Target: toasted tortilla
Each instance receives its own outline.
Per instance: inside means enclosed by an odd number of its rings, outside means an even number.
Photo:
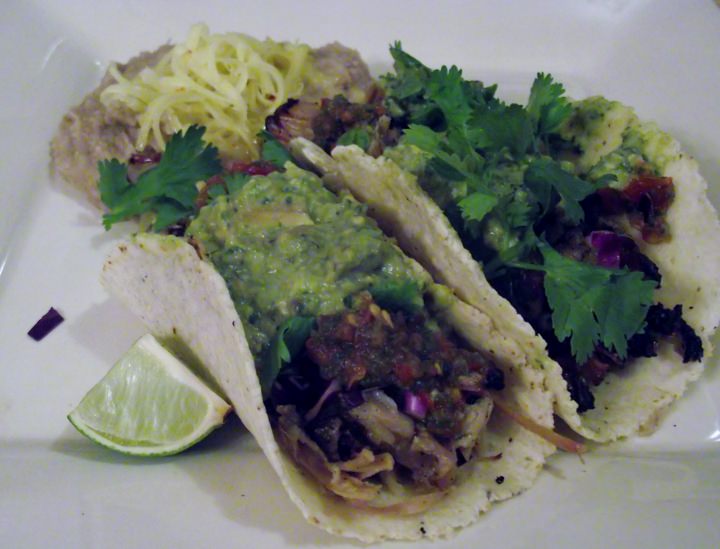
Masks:
[[[105,262],[101,277],[103,285],[141,319],[155,336],[167,340],[180,340],[204,369],[202,373],[221,389],[232,403],[237,414],[255,438],[278,475],[290,498],[308,521],[332,533],[371,542],[387,539],[441,538],[477,520],[492,502],[506,499],[529,488],[541,469],[546,457],[555,450],[549,443],[521,427],[496,410],[479,444],[478,454],[489,459],[474,459],[461,467],[458,480],[439,503],[418,515],[402,516],[354,507],[330,493],[300,470],[279,448],[263,403],[260,386],[242,325],[223,279],[210,264],[200,259],[195,249],[183,240],[170,236],[140,234],[116,249]],[[485,314],[456,299],[443,296],[452,303],[445,310],[446,319],[467,341],[504,369],[506,380],[503,401],[545,427],[552,427],[551,396],[543,386],[542,371],[527,367],[525,355],[513,341],[495,332]]]
[[[694,160],[682,153],[677,142],[664,135],[665,144],[661,153],[671,161],[665,163],[664,174],[673,178],[677,195],[667,217],[673,236],[669,242],[656,245],[640,244],[641,250],[657,264],[663,276],[663,287],[656,292],[656,299],[668,307],[682,302],[685,318],[702,339],[705,352],[705,361],[685,364],[668,343],[662,345],[658,357],[638,359],[622,371],[611,372],[599,386],[593,388],[595,408],[580,415],[577,411],[577,403],[571,398],[559,364],[547,355],[545,342],[508,302],[495,291],[486,279],[479,264],[463,246],[458,235],[440,208],[422,189],[413,175],[403,170],[387,157],[373,158],[356,146],[334,148],[331,157],[312,143],[300,138],[291,143],[292,152],[299,159],[322,173],[331,186],[347,189],[369,207],[369,212],[388,233],[394,236],[405,251],[425,266],[435,279],[453,289],[461,299],[484,313],[491,319],[494,329],[516,341],[531,359],[532,366],[544,372],[545,383],[553,394],[555,412],[578,434],[598,442],[612,441],[641,431],[649,433],[657,424],[657,419],[667,406],[684,393],[688,385],[699,377],[712,351],[711,338],[720,323],[720,251],[711,235],[720,235],[720,223],[714,208],[707,198],[707,186]]]

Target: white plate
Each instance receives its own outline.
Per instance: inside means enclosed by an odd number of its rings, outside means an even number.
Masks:
[[[720,187],[720,101],[720,9],[712,2],[658,2],[622,0],[575,2],[452,3],[346,2],[192,2],[132,0],[121,2],[4,0],[0,38],[0,306],[0,547],[69,547],[352,546],[303,523],[253,441],[236,422],[185,455],[149,462],[117,456],[98,448],[75,432],[64,417],[142,330],[141,325],[100,289],[97,276],[104,256],[127,227],[104,233],[97,213],[49,179],[47,144],[64,111],[97,83],[103,64],[184,36],[191,23],[204,19],[215,30],[236,30],[319,45],[337,39],[360,50],[377,74],[389,68],[388,43],[401,38],[406,49],[430,65],[457,63],[473,76],[501,83],[501,93],[522,99],[536,71],[549,71],[563,80],[574,95],[601,93],[635,106],[642,117],[656,120],[698,158],[716,204]],[[497,507],[472,527],[438,546],[526,547],[720,547],[720,376],[715,365],[669,414],[656,434],[589,455],[584,463],[570,455],[553,456],[534,489]],[[40,344],[29,340],[25,332],[52,304],[68,319]]]

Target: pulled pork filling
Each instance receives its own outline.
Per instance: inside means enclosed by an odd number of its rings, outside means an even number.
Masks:
[[[486,393],[504,388],[503,372],[491,365],[478,353],[465,349],[453,335],[437,326],[424,312],[387,311],[380,308],[367,292],[357,295],[353,307],[341,313],[319,317],[300,357],[280,372],[272,388],[268,408],[275,423],[280,443],[313,477],[333,492],[345,498],[384,508],[402,502],[404,512],[414,512],[435,501],[431,494],[440,494],[452,484],[459,466],[470,458],[492,410],[492,401]],[[376,501],[383,486],[387,489],[382,504]],[[387,491],[397,496],[388,498]]]

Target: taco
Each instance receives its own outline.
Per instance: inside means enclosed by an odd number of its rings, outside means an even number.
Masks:
[[[641,122],[630,107],[599,97],[573,102],[565,98],[563,87],[542,73],[535,79],[527,106],[504,104],[495,97],[495,88],[462,79],[458,68],[431,71],[396,45],[392,48],[397,74],[385,76],[385,109],[391,120],[382,136],[403,133],[400,139],[373,140],[373,151],[356,138],[354,145],[333,148],[331,157],[300,133],[287,139],[293,153],[336,185],[353,193],[411,256],[466,302],[490,316],[496,329],[518,342],[544,373],[547,385],[555,395],[555,412],[576,432],[595,441],[609,441],[653,428],[660,413],[699,376],[712,349],[711,338],[720,321],[720,254],[710,235],[720,234],[720,224],[695,161],[680,150],[679,144],[653,124]],[[368,124],[345,130],[377,136],[376,126]]]
[[[546,435],[552,426],[551,394],[543,387],[542,371],[528,366],[527,355],[483,313],[461,301],[400,250],[368,216],[365,207],[346,192],[332,193],[317,176],[287,163],[286,170],[234,181],[232,192],[214,197],[188,225],[184,237],[139,233],[112,253],[103,267],[102,282],[159,337],[203,370],[209,381],[222,390],[261,447],[289,495],[309,522],[337,534],[366,540],[436,538],[475,521],[493,503],[528,489],[555,446],[530,430]]]

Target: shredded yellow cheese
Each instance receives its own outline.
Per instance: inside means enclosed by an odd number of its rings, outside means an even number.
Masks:
[[[206,25],[198,23],[192,27],[185,43],[176,45],[153,67],[145,68],[132,78],[126,78],[114,64],[108,69],[116,81],[102,92],[101,101],[107,107],[117,106],[129,109],[138,116],[139,130],[136,145],[139,150],[148,146],[164,151],[166,136],[195,124],[206,127],[205,139],[217,146],[223,156],[244,160],[256,159],[258,155],[257,134],[264,126],[265,118],[291,97],[297,97],[302,93],[305,75],[312,67],[310,49],[308,45],[276,42],[269,39],[262,41],[238,33],[210,34]]]

